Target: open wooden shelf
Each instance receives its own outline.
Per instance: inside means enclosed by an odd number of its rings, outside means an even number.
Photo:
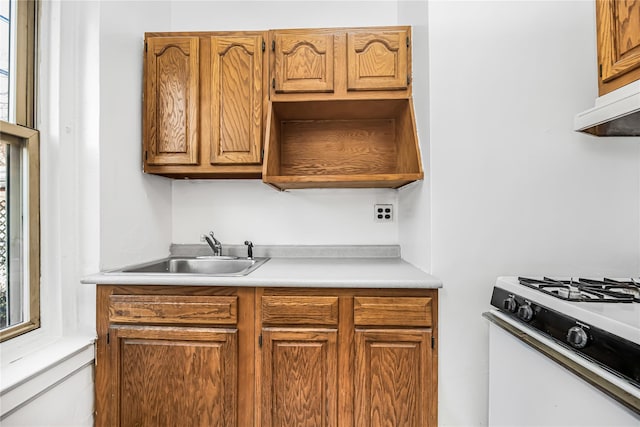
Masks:
[[[424,179],[411,98],[397,99],[270,102],[265,135],[265,156],[263,166],[263,181],[280,189],[315,188],[397,188],[414,181]]]

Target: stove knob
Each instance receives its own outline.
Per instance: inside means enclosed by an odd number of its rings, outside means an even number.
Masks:
[[[510,295],[508,298],[503,301],[503,308],[509,311],[510,312],[514,313],[516,312],[518,308],[517,301],[516,301],[514,296]]]
[[[568,343],[573,347],[577,349],[581,349],[585,347],[588,343],[589,338],[586,332],[582,327],[578,326],[574,326],[569,329],[566,339]]]
[[[529,303],[525,303],[525,304],[519,307],[517,311],[517,316],[522,320],[526,322],[529,322],[533,317],[533,310]]]

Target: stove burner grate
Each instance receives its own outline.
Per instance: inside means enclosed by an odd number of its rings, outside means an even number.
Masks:
[[[532,288],[537,289],[542,292],[564,300],[582,302],[620,302],[625,303],[636,302],[640,302],[640,282],[633,279],[623,281],[606,278],[601,279],[586,279],[584,278],[561,280],[544,277],[541,279],[522,277],[518,277],[519,283]]]

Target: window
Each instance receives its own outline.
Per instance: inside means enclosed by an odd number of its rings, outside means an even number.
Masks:
[[[39,133],[34,129],[35,91],[35,53],[37,2],[33,0],[0,0],[0,340],[5,340],[39,327],[39,290],[40,276],[39,223]]]

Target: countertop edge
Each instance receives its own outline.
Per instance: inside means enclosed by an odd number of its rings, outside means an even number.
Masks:
[[[234,277],[178,277],[133,277],[129,275],[116,276],[97,273],[82,279],[81,283],[85,284],[106,285],[136,285],[185,286],[218,286],[241,287],[287,287],[330,288],[377,288],[382,289],[387,288],[391,289],[396,288],[435,289],[442,288],[443,284],[440,280],[434,277],[425,280],[381,281],[363,280],[359,281],[351,280],[323,280],[293,279],[274,280],[268,279],[251,279],[239,280]]]
[[[399,257],[380,258],[374,257],[335,258],[323,257],[291,258],[287,257],[283,258],[272,258],[256,270],[245,276],[227,276],[185,275],[157,273],[124,273],[111,270],[84,276],[80,282],[84,284],[109,285],[165,285],[188,286],[269,287],[366,288],[402,288],[435,289],[444,287],[442,281]]]

